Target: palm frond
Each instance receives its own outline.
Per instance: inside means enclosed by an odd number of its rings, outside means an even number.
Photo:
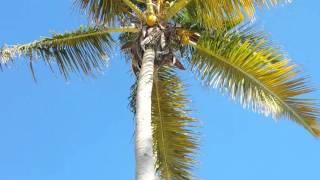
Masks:
[[[230,23],[236,23],[245,19],[250,18],[254,18],[256,9],[258,7],[268,7],[276,5],[285,2],[290,2],[287,0],[224,0],[226,1],[218,0],[193,0],[189,5],[187,9],[195,15],[199,21],[201,21],[208,29],[217,28],[224,28],[226,20]]]
[[[219,21],[220,24],[222,25],[221,28],[210,28],[208,29],[206,25],[202,20],[200,17],[200,20],[197,13],[197,7],[190,8],[190,10],[188,6],[188,10],[183,10],[180,12],[174,17],[173,17],[175,22],[181,25],[183,28],[195,31],[196,32],[202,32],[207,31],[205,32],[210,32],[214,31],[218,29],[222,29],[229,30],[234,28],[245,22],[245,19],[240,18],[234,19],[224,19],[223,21]],[[196,21],[194,20],[197,19]]]
[[[82,27],[75,31],[62,34],[55,34],[51,37],[46,37],[28,44],[9,46],[5,46],[0,49],[0,64],[6,64],[18,56],[23,56],[29,59],[31,70],[32,68],[32,63],[34,59],[42,59],[50,65],[54,62],[56,63],[61,73],[67,79],[70,72],[82,72],[88,75],[94,70],[100,71],[106,62],[107,54],[112,48],[113,41],[109,33],[116,29],[108,29],[96,27]]]
[[[189,102],[184,94],[184,86],[170,67],[163,66],[162,68],[155,72],[155,77],[152,95],[152,116],[153,130],[154,148],[156,159],[156,168],[162,179],[170,180],[173,179],[194,179],[191,171],[195,163],[194,156],[195,158],[195,152],[198,147],[198,138],[194,128],[196,120],[188,116],[189,111],[187,108]]]
[[[253,110],[267,115],[271,115],[275,118],[285,117],[295,121],[303,126],[312,134],[317,137],[320,137],[320,127],[317,120],[319,117],[319,110],[316,104],[313,100],[301,97],[312,90],[306,84],[305,79],[300,76],[295,64],[291,64],[282,52],[272,46],[261,33],[251,32],[253,31],[245,29],[238,32],[234,31],[232,32],[216,33],[212,35],[203,36],[198,43],[191,43],[195,50],[193,58],[190,62],[194,71],[207,85],[215,87],[219,89],[223,92],[228,92],[233,99],[238,99],[245,109],[251,107]]]
[[[132,73],[136,76],[138,76],[139,68],[140,70],[139,63],[139,59],[141,58],[138,53],[138,48],[133,48],[137,46],[137,42],[139,38],[140,33],[123,33],[119,35],[119,39],[121,46],[122,54],[126,56],[125,57],[126,61],[131,63],[131,65]]]
[[[130,0],[121,0],[129,7],[130,7],[132,11],[134,11],[139,18],[140,20],[144,20],[144,15],[141,9],[135,4]]]
[[[89,17],[96,21],[105,23],[106,24],[113,23],[120,18],[120,17],[124,15],[122,14],[128,10],[128,7],[123,3],[118,0],[76,0],[75,3],[78,7],[86,12]]]
[[[168,7],[161,18],[166,21],[172,17],[176,16],[178,12],[185,8],[191,1],[192,0],[177,0],[179,1],[175,1],[172,6]]]
[[[117,20],[121,20],[122,19],[131,12],[135,12],[137,16],[141,18],[142,14],[141,10],[140,9],[142,5],[144,4],[139,1],[141,0],[132,0],[134,1],[126,0],[76,0],[75,5],[85,12],[90,17],[98,24],[112,24],[114,25]]]

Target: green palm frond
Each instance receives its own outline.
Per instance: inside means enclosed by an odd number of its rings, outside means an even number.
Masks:
[[[160,69],[155,71],[155,76],[152,97],[152,116],[153,136],[154,150],[156,161],[156,168],[161,179],[169,180],[174,179],[195,179],[191,171],[196,163],[194,159],[196,150],[198,149],[198,136],[195,131],[197,120],[188,116],[189,111],[187,108],[189,102],[184,94],[184,86],[176,75],[173,70],[166,66],[164,66]],[[131,111],[135,114],[135,103],[137,84],[135,83],[131,88],[131,93],[129,98]]]
[[[195,32],[196,33],[203,33],[201,32],[211,33],[217,31],[217,28],[213,28],[208,29],[203,21],[199,20],[196,13],[195,9],[197,9],[197,7],[193,7],[193,12],[190,8],[190,10],[183,10],[180,12],[173,18],[176,23],[180,24],[182,28],[190,30]],[[237,18],[239,19],[235,19],[229,20],[231,19],[225,19],[219,23],[223,24],[223,28],[218,28],[220,30],[224,30],[225,31],[234,29],[243,25],[244,24],[248,23],[245,19]],[[197,19],[196,21],[194,20]]]
[[[76,0],[75,3],[78,7],[86,12],[88,16],[95,20],[99,22],[107,23],[113,23],[122,16],[123,16],[123,13],[128,11],[128,8],[122,1],[118,0]]]
[[[176,16],[178,12],[185,8],[191,1],[192,0],[179,0],[169,3],[169,7],[167,7],[165,12],[163,14],[161,18],[166,21],[167,20],[171,18],[172,17]]]
[[[210,29],[215,28],[221,28],[225,26],[225,22],[234,23],[248,19],[245,17],[253,18],[257,7],[268,7],[276,5],[280,3],[287,2],[289,1],[285,0],[193,0],[189,5],[187,9],[196,16],[198,20],[202,22],[206,27]]]
[[[194,179],[191,173],[191,170],[195,164],[194,158],[198,145],[198,140],[193,127],[195,126],[196,119],[188,117],[189,110],[187,108],[189,102],[184,94],[184,86],[170,67],[164,67],[155,72],[155,77],[152,95],[152,114],[153,130],[154,148],[156,159],[157,169],[162,179],[170,180],[173,179]]]
[[[34,59],[42,59],[50,65],[54,62],[56,63],[61,73],[67,79],[70,72],[76,72],[80,73],[81,71],[87,75],[91,73],[94,69],[100,71],[106,62],[107,54],[111,50],[113,42],[109,32],[115,30],[95,27],[82,27],[75,31],[62,34],[55,34],[51,37],[42,38],[42,39],[28,44],[9,46],[5,46],[0,49],[0,64],[6,64],[17,56],[23,56],[29,59],[31,70],[33,70],[32,63]]]
[[[137,2],[140,6],[140,7],[138,6],[130,0],[122,0],[127,6],[131,8],[131,10],[135,12],[136,14],[140,19],[141,20],[145,19],[144,18],[144,15],[141,9],[140,10],[141,5],[145,4],[144,3],[142,4],[139,0],[135,0],[137,1],[136,4]]]
[[[85,0],[76,0],[75,3],[78,7],[87,13],[87,15],[97,22],[98,24],[102,23],[107,24],[113,24],[118,20],[122,19],[131,12],[134,11],[139,18],[142,18],[142,13],[140,9],[142,6],[143,8],[143,3],[138,0]]]
[[[311,91],[305,82],[305,78],[301,78],[298,74],[300,72],[296,69],[296,65],[290,63],[288,59],[276,48],[272,47],[271,43],[267,42],[261,33],[256,33],[244,29],[239,32],[216,33],[209,36],[203,36],[198,43],[190,42],[195,49],[194,56],[190,62],[194,71],[207,85],[216,87],[222,91],[229,93],[232,99],[238,99],[245,109],[251,107],[253,110],[267,115],[271,115],[275,118],[285,117],[295,121],[303,126],[312,134],[317,137],[320,137],[320,127],[317,121],[319,117],[319,110],[313,100],[300,97]]]

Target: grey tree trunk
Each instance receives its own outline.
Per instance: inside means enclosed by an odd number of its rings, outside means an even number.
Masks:
[[[144,53],[142,63],[138,80],[138,86],[136,100],[136,132],[135,141],[136,149],[135,153],[136,161],[136,180],[155,180],[155,159],[153,155],[153,142],[152,137],[151,114],[151,100],[153,81],[154,66],[155,54],[155,50],[152,48],[147,48]]]

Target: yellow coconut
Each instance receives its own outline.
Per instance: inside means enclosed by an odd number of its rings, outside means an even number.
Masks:
[[[152,15],[148,15],[146,19],[146,22],[148,26],[154,26],[155,25],[157,21],[157,17],[155,15],[151,14]]]

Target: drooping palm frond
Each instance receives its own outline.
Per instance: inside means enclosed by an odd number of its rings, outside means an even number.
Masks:
[[[233,99],[238,99],[243,106],[247,108],[251,107],[255,111],[268,115],[270,114],[275,118],[285,117],[295,121],[303,126],[312,134],[317,137],[320,137],[320,127],[318,123],[319,114],[319,110],[313,100],[301,97],[312,90],[305,84],[305,78],[301,78],[298,74],[300,72],[296,69],[296,65],[290,63],[288,59],[276,48],[274,48],[260,33],[244,30],[237,32],[228,32],[211,34],[210,36],[204,36],[196,43],[190,42],[195,49],[194,56],[190,62],[194,71],[207,85],[215,87],[224,92],[228,92]]]
[[[136,76],[138,76],[139,71],[141,64],[138,64],[142,62],[139,60],[143,57],[141,56],[143,55],[139,56],[138,47],[137,49],[139,38],[140,33],[123,33],[119,35],[119,40],[121,45],[121,49],[123,53],[125,56],[126,61],[131,63],[131,67],[132,73]]]
[[[152,116],[153,136],[154,150],[156,161],[156,167],[158,174],[161,178],[166,180],[177,179],[194,179],[194,175],[192,175],[192,170],[196,162],[194,159],[195,153],[198,148],[198,136],[195,131],[196,124],[197,120],[188,116],[189,111],[187,108],[189,102],[184,94],[184,86],[174,72],[173,73],[172,67],[163,66],[162,68],[156,70],[152,95]],[[130,108],[133,113],[135,113],[135,102],[137,86],[136,83],[131,86],[131,93],[129,98],[130,102]]]
[[[194,156],[198,146],[198,137],[194,128],[196,120],[188,116],[189,111],[187,105],[188,107],[189,102],[184,94],[184,86],[170,67],[164,66],[155,72],[155,77],[152,95],[152,116],[153,130],[154,148],[156,159],[156,168],[162,179],[168,180],[175,179],[194,179],[191,171],[195,163]]]
[[[114,31],[116,29],[108,29],[96,27],[82,27],[75,31],[62,34],[55,34],[51,37],[42,38],[42,39],[28,44],[9,46],[5,46],[0,49],[0,64],[5,64],[9,61],[14,59],[17,56],[24,56],[30,60],[30,66],[32,71],[32,63],[34,59],[43,59],[50,65],[54,62],[56,63],[61,73],[67,79],[70,72],[76,72],[80,73],[81,71],[87,75],[91,73],[94,69],[100,71],[106,62],[107,54],[111,50],[113,41],[109,33]]]

